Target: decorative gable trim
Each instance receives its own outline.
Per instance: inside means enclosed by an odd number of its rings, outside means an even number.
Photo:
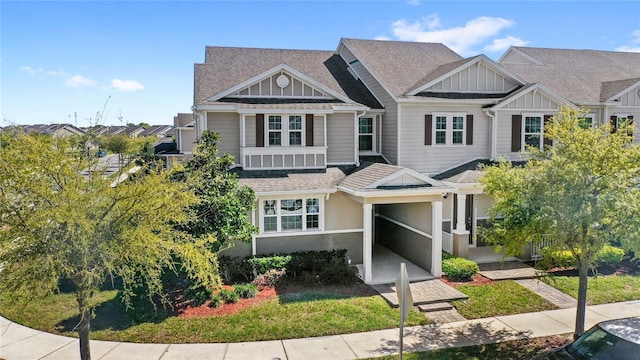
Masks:
[[[495,111],[505,108],[506,109],[529,110],[557,110],[560,105],[566,105],[575,109],[577,107],[567,99],[561,96],[554,91],[540,83],[536,83],[524,87],[504,99],[488,110]],[[526,97],[530,93],[532,96],[531,103],[526,101]],[[541,100],[544,103],[536,103]],[[521,99],[521,104],[517,102]],[[544,96],[547,100],[543,100]]]
[[[635,106],[636,103],[640,104],[640,100],[637,100],[637,98],[640,98],[640,81],[637,82],[621,91],[613,96],[605,100],[605,102],[620,102],[624,106]],[[627,97],[624,99],[620,98]],[[636,100],[634,101],[630,99]]]
[[[488,93],[508,93],[527,83],[526,81],[517,75],[511,72],[484,55],[479,55],[473,59],[425,84],[407,93],[407,95],[416,95],[422,91],[445,92]],[[487,79],[487,69],[494,75],[494,81],[488,81]],[[479,79],[482,67],[485,69],[485,79]],[[476,74],[475,78],[470,78],[470,74],[474,71],[473,66],[476,66],[475,72]],[[477,86],[484,80],[486,87],[482,89]],[[455,79],[456,84],[444,84],[448,79],[451,83]],[[460,74],[466,71],[467,77],[461,77]],[[493,82],[489,90],[486,86],[489,82]],[[477,89],[470,89],[474,84]]]
[[[414,186],[440,186],[443,184],[438,181],[428,177],[413,170],[408,168],[403,168],[397,172],[366,186],[365,189],[376,189],[380,187],[391,187]]]
[[[284,63],[283,63],[242,82],[214,96],[207,99],[206,101],[216,101],[222,98],[235,94],[244,89],[260,83],[264,80],[273,76],[279,73],[286,73],[291,76],[299,79],[302,83],[318,90],[329,97],[341,100],[346,103],[353,103],[353,101],[346,96],[335,91],[309,77],[297,70]],[[279,96],[269,96],[270,98]],[[310,95],[309,98],[313,98]]]
[[[510,47],[498,60],[497,63],[511,63],[505,61],[509,56],[513,54],[517,54],[519,56],[524,58],[527,62],[523,64],[544,65],[543,63],[536,59],[530,56],[514,47]]]

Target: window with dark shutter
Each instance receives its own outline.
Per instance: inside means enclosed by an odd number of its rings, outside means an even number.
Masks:
[[[627,117],[627,125],[629,126],[628,129],[628,136],[632,137],[635,128],[633,119],[635,118],[631,115]]]
[[[466,117],[466,145],[472,145],[473,143],[473,115],[469,114]]]
[[[314,122],[314,115],[312,114],[306,114],[306,118],[305,131],[306,143],[305,141],[306,146],[314,146],[314,130],[313,126]]]
[[[546,128],[547,124],[551,121],[552,115],[544,115],[544,125],[543,142],[544,146],[552,146],[553,144],[553,142],[550,137],[549,139],[546,135]]]
[[[610,131],[612,134],[616,132],[617,130],[617,116],[611,116],[610,121]]]
[[[427,145],[432,145],[432,116],[431,114],[427,114],[426,116],[425,114],[425,132],[424,137],[425,135],[425,140],[424,144]]]
[[[256,117],[256,147],[264,147],[264,114],[257,114]]]
[[[517,152],[521,151],[522,147],[522,115],[512,115],[512,128],[511,151],[513,152]]]

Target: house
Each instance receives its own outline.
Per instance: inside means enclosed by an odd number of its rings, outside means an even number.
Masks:
[[[14,125],[3,128],[2,131],[6,132],[19,131],[23,131],[26,133],[32,133],[36,134],[49,135],[55,137],[63,137],[79,135],[87,135],[86,131],[73,125],[69,124],[38,124],[34,125]]]
[[[205,129],[221,133],[220,151],[232,154],[241,183],[254,189],[257,201],[251,220],[261,229],[249,245],[239,244],[226,253],[235,256],[281,252],[345,248],[352,263],[357,264],[366,284],[394,282],[397,269],[385,270],[390,257],[400,257],[415,265],[409,269],[410,280],[427,279],[441,275],[441,249],[466,257],[484,245],[477,233],[492,202],[479,185],[477,165],[490,163],[502,157],[515,161],[524,161],[526,146],[545,147],[544,126],[561,105],[588,106],[590,123],[626,124],[640,113],[640,54],[596,51],[540,49],[513,47],[497,62],[483,55],[464,58],[442,44],[348,39],[341,39],[335,51],[206,47],[204,63],[194,65],[194,114],[179,114],[175,119],[179,151],[188,157],[195,141]]]

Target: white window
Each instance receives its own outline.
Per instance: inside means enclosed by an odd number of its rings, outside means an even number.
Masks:
[[[525,147],[534,147],[539,149],[543,149],[542,148],[543,115],[539,114],[525,114],[523,117],[524,124],[523,128],[524,136],[524,143]]]
[[[277,232],[320,230],[321,226],[321,203],[320,198],[288,198],[286,199],[280,199],[264,200],[262,204],[262,233]]]
[[[433,136],[436,145],[465,145],[466,135],[465,129],[466,125],[466,114],[458,113],[439,113],[433,115],[435,122],[433,129]]]
[[[304,123],[302,115],[269,115],[267,125],[267,142],[268,146],[304,146]]]
[[[578,118],[579,123],[580,124],[578,125],[584,129],[589,129],[593,127],[593,124],[594,114],[588,114],[586,115]]]
[[[359,136],[359,151],[373,151],[374,147],[374,133],[373,118],[367,117],[359,118],[358,134]]]
[[[634,117],[631,117],[627,114],[618,114],[613,116],[617,117],[613,120],[612,118],[611,124],[613,133],[619,130],[620,129],[624,129],[626,128],[633,123],[632,118]],[[632,131],[628,133],[631,137]]]

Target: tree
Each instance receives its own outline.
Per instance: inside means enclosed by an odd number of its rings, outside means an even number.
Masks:
[[[490,212],[492,225],[485,233],[491,243],[501,246],[508,255],[517,255],[530,241],[539,242],[542,234],[550,235],[558,248],[568,250],[572,253],[579,273],[578,303],[574,338],[584,333],[588,272],[589,266],[593,263],[595,254],[606,244],[613,242],[620,243],[625,249],[640,252],[640,146],[632,143],[627,131],[614,131],[607,126],[585,127],[583,120],[585,111],[564,107],[554,117],[549,125],[545,125],[544,134],[553,140],[553,146],[546,147],[544,151],[529,148],[530,160],[522,167],[515,167],[503,160],[498,166],[488,167],[482,181],[485,192],[493,197],[494,203]]]
[[[161,276],[164,271],[184,271],[197,283],[206,286],[219,285],[216,256],[208,250],[216,238],[203,236],[196,240],[184,232],[176,231],[175,224],[189,220],[184,208],[194,205],[197,200],[186,184],[171,181],[168,174],[160,170],[150,172],[145,176],[121,183],[116,188],[96,170],[85,176],[80,174],[83,169],[96,167],[96,163],[74,151],[70,151],[67,140],[19,133],[3,144],[0,154],[0,261],[2,265],[0,289],[27,296],[46,295],[57,292],[60,280],[69,280],[74,284],[80,319],[78,326],[81,359],[90,359],[89,337],[95,294],[106,280],[116,278],[122,282],[124,304],[130,305],[134,292],[142,289],[150,298],[158,295],[163,298]]]
[[[229,170],[234,163],[233,158],[230,154],[220,156],[217,144],[220,140],[220,135],[209,131],[204,131],[193,151],[193,156],[187,163],[184,171],[181,175],[201,201],[190,208],[192,220],[180,228],[196,236],[201,236],[209,234],[216,234],[217,241],[211,249],[215,253],[232,246],[235,240],[248,242],[257,231],[256,227],[251,224],[249,216],[254,206],[255,196],[250,188],[240,185],[237,175]]]
[[[132,156],[139,154],[143,146],[144,142],[148,140],[143,137],[139,138],[133,138],[125,134],[117,134],[115,135],[107,135],[98,137],[97,141],[100,147],[118,155],[120,169],[122,169],[124,162],[129,162]]]

